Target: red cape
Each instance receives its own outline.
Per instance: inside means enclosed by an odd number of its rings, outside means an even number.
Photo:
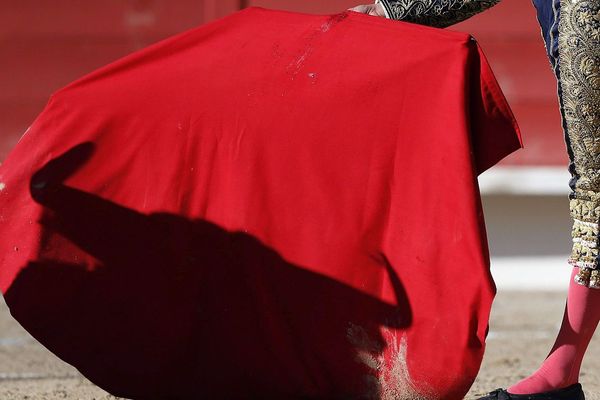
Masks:
[[[467,35],[352,13],[316,16],[252,8],[158,43],[98,70],[57,92],[0,169],[0,287],[15,318],[38,340],[99,385],[117,395],[138,398],[408,398],[459,399],[467,392],[480,366],[494,290],[476,176],[521,145],[518,130],[508,106],[478,45]]]

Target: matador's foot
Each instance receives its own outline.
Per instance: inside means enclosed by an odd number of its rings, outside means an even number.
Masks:
[[[565,388],[541,393],[529,394],[510,394],[504,389],[497,389],[491,392],[487,395],[478,399],[479,400],[555,400],[585,400],[585,396],[583,392],[581,384],[577,383]]]

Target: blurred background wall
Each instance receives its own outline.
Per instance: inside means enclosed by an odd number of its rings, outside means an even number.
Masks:
[[[547,60],[533,6],[527,0],[503,0],[497,7],[450,29],[469,32],[480,42],[514,111],[523,132],[525,148],[482,176],[480,182],[484,200],[494,274],[500,287],[505,289],[531,287],[555,289],[564,287],[569,273],[566,261],[570,246],[570,226],[567,197],[568,187],[567,160],[556,95],[556,84]],[[52,92],[88,72],[157,41],[249,6],[276,8],[309,13],[334,13],[359,4],[362,0],[114,0],[92,1],[60,0],[0,0],[0,162],[4,158],[43,107]]]

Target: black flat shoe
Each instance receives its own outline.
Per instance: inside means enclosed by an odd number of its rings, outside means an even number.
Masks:
[[[581,384],[577,383],[565,388],[546,392],[531,394],[510,394],[504,389],[497,389],[491,392],[487,395],[476,400],[513,400],[511,399],[520,400],[585,400],[585,396],[583,392]]]

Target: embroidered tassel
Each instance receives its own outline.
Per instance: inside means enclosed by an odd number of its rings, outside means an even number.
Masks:
[[[595,269],[591,271],[591,274],[589,284],[589,288],[596,289],[600,289],[600,270]]]
[[[578,274],[575,276],[574,281],[579,284],[584,286],[588,286],[590,282],[591,274],[592,270],[590,268],[582,267],[581,269],[580,267]]]

